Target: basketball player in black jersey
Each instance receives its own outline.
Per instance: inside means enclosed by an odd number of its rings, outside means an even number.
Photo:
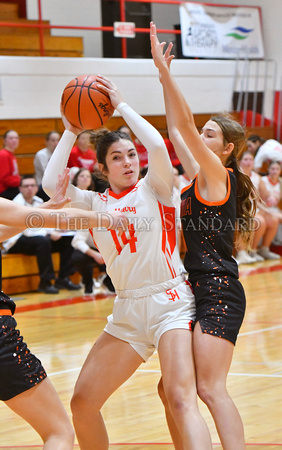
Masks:
[[[213,417],[224,450],[245,450],[245,444],[243,424],[238,411],[226,389],[226,379],[232,359],[235,342],[245,313],[245,296],[243,288],[238,279],[238,266],[232,255],[235,235],[248,245],[252,234],[250,223],[255,213],[256,193],[250,180],[238,168],[237,159],[245,146],[245,134],[241,126],[229,116],[219,115],[210,119],[203,128],[201,136],[196,128],[192,113],[185,99],[170,73],[169,67],[173,58],[171,54],[172,44],[164,51],[164,44],[158,41],[155,24],[151,23],[151,45],[154,62],[159,71],[159,76],[163,89],[169,134],[179,159],[189,178],[193,180],[189,186],[182,190],[181,203],[181,216],[183,233],[187,249],[184,263],[195,294],[196,308],[196,317],[193,340],[198,395],[207,405]],[[166,407],[168,424],[176,450],[184,450],[177,427]],[[165,406],[166,401],[160,381],[159,392]]]

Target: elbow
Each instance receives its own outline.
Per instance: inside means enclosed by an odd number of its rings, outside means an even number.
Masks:
[[[56,183],[55,183],[51,180],[47,180],[45,176],[43,176],[42,183],[42,187],[46,194],[50,197],[52,196],[52,195],[55,191],[56,187]]]

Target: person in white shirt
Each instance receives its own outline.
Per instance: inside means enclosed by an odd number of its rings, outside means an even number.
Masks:
[[[128,228],[121,235],[103,228],[91,230],[95,243],[103,258],[117,294],[115,299],[113,311],[104,330],[90,351],[78,378],[71,403],[74,425],[81,450],[93,448],[101,450],[108,450],[109,440],[100,409],[107,400],[157,349],[159,355],[164,389],[166,393],[170,410],[178,426],[185,448],[204,450],[212,449],[210,434],[197,405],[196,383],[192,350],[192,326],[195,310],[194,297],[183,275],[183,266],[176,243],[175,207],[173,203],[173,174],[171,162],[163,138],[156,129],[124,102],[115,85],[105,77],[97,75],[98,87],[109,96],[112,104],[122,116],[132,131],[147,149],[149,166],[147,175],[139,181],[139,160],[135,146],[128,135],[119,131],[97,131],[91,140],[95,145],[100,170],[108,179],[110,186],[104,193],[81,190],[70,184],[66,193],[73,199],[70,205],[91,211],[108,212],[118,211],[126,214],[129,220]],[[77,135],[81,130],[74,127],[62,116],[66,129],[48,164],[43,180],[43,187],[50,196],[55,188],[54,181],[66,166],[69,154]]]
[[[47,294],[57,294],[61,288],[71,290],[76,290],[80,289],[80,285],[71,282],[69,275],[74,272],[71,261],[71,257],[73,250],[71,243],[73,236],[64,236],[58,231],[44,228],[38,229],[32,229],[28,228],[22,232],[10,238],[3,243],[4,250],[9,253],[20,253],[28,255],[36,255],[39,270],[40,280],[38,291]],[[37,207],[43,203],[43,200],[35,195],[38,188],[35,178],[30,175],[26,175],[21,178],[20,193],[12,200],[18,204],[31,207]],[[51,256],[53,252],[60,252],[60,265],[59,276],[54,285],[50,281],[55,279],[55,275]]]
[[[274,238],[273,243],[276,245],[282,245],[282,211],[280,207],[281,202],[282,198],[282,177],[280,177],[281,171],[281,164],[277,161],[271,161],[268,167],[268,174],[262,177],[262,181],[263,181],[270,195],[268,202],[268,207],[273,213],[278,215],[279,219],[279,225],[278,230]]]
[[[108,293],[113,293],[115,291],[110,278],[106,273],[106,267],[103,259],[100,253],[95,246],[91,235],[88,230],[77,231],[71,243],[74,249],[72,256],[73,267],[79,272],[82,277],[82,282],[84,285],[84,295],[91,295],[95,294],[95,289],[93,277],[93,268],[98,267],[100,271],[100,275],[102,282]]]
[[[243,154],[240,160],[240,166],[244,173],[246,173],[251,179],[262,201],[258,201],[258,206],[254,223],[255,227],[251,253],[249,253],[243,248],[239,250],[236,256],[237,262],[241,264],[247,263],[246,264],[263,261],[265,259],[275,260],[281,257],[277,254],[270,251],[270,246],[278,230],[279,220],[277,216],[273,214],[267,205],[271,197],[271,196],[262,180],[262,178],[258,173],[253,170],[254,159],[253,154],[246,150]]]
[[[253,167],[255,171],[259,172],[262,167],[264,162],[270,162],[272,159],[281,163],[282,161],[282,145],[277,141],[273,139],[268,139],[260,146],[255,156],[254,161],[254,165]]]
[[[45,201],[47,201],[49,198],[42,189],[41,185],[44,172],[50,159],[52,154],[58,143],[60,138],[60,134],[56,131],[50,131],[46,136],[46,147],[40,150],[36,153],[33,161],[35,172],[35,178],[38,186],[38,190],[37,195]]]

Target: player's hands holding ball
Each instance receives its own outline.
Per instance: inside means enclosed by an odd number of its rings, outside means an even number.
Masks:
[[[76,135],[80,134],[83,130],[83,128],[80,128],[76,127],[70,123],[64,114],[63,109],[62,102],[60,105],[60,109],[62,120],[66,130],[68,130],[72,132]]]
[[[112,106],[115,108],[122,102],[124,101],[116,85],[110,80],[106,77],[99,74],[96,78],[98,83],[97,86],[101,90],[102,90],[109,95]]]

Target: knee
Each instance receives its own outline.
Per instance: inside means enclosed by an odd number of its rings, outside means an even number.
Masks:
[[[196,405],[196,390],[192,389],[188,391],[184,388],[178,385],[174,385],[164,388],[163,386],[159,387],[158,392],[159,390],[159,395],[166,409],[169,410],[174,417],[178,417],[193,409]]]
[[[86,395],[85,397],[82,393],[78,392],[77,393],[76,389],[71,399],[70,405],[72,414],[74,419],[78,416],[79,416],[79,412],[86,408]]]
[[[74,392],[73,396],[70,403],[71,410],[74,422],[76,422],[81,418],[88,415],[89,414],[94,415],[94,414],[99,412],[100,410],[100,406],[95,403],[97,402],[93,401],[93,397],[90,401],[89,399],[89,395],[83,390],[76,389]]]
[[[158,394],[165,408],[169,407],[168,406],[168,404],[164,389],[163,384],[162,378],[161,378],[158,384],[157,389],[158,390]]]
[[[210,383],[205,380],[201,380],[203,381],[197,381],[197,393],[199,397],[208,407],[212,406],[215,402],[220,401],[223,395],[224,396],[226,392],[226,388],[225,385],[221,386],[222,385],[219,386],[215,383]]]
[[[73,428],[70,422],[65,420],[65,424],[61,422],[57,424],[57,426],[56,430],[51,431],[51,433],[46,436],[43,435],[42,437],[44,444],[52,445],[52,448],[63,449],[69,448],[67,449],[73,448],[74,443],[75,439],[75,433]]]
[[[272,223],[273,229],[278,229],[279,223],[279,218],[275,216],[272,216]]]

